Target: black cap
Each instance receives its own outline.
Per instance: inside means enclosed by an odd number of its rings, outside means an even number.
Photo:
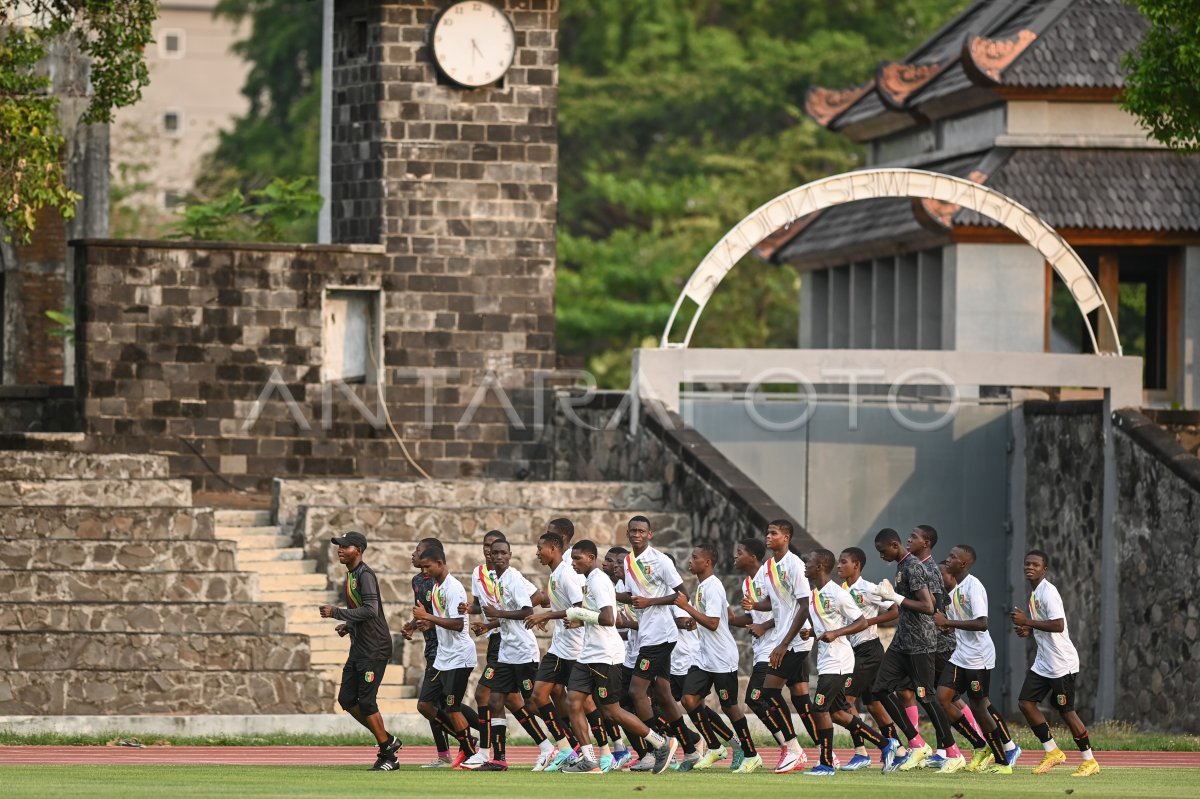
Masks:
[[[341,546],[353,546],[358,548],[362,553],[367,547],[367,539],[362,533],[355,531],[349,531],[338,537],[331,538],[331,543]]]

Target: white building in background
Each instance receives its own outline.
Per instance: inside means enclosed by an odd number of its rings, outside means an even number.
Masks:
[[[146,186],[126,201],[142,207],[168,211],[193,189],[204,157],[217,145],[219,131],[231,129],[234,119],[247,111],[248,101],[241,93],[250,65],[232,51],[233,45],[249,33],[249,18],[240,24],[212,16],[218,0],[163,0],[153,29],[155,41],[145,49],[150,81],[137,105],[119,110],[111,130],[111,180],[117,192],[139,183]]]

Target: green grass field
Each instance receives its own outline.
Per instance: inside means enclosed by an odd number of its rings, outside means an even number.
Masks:
[[[732,796],[777,794],[783,792],[818,792],[823,799],[878,796],[888,799],[981,799],[985,797],[1066,796],[1076,799],[1099,797],[1197,797],[1199,773],[1194,769],[1107,769],[1094,778],[1072,779],[1069,769],[1036,778],[1027,771],[1007,777],[961,774],[942,776],[928,773],[881,775],[876,771],[848,773],[821,779],[795,774],[777,776],[767,772],[735,776],[727,772],[589,775],[533,774],[523,770],[497,774],[422,770],[414,765],[395,772],[372,773],[360,767],[194,766],[0,766],[0,795],[16,797],[48,796],[111,797],[118,799],[187,799],[191,797],[234,796],[244,799],[264,797],[301,798],[422,796],[440,799],[478,799],[483,796],[522,797],[578,791],[587,798],[651,796],[663,799],[728,799]]]

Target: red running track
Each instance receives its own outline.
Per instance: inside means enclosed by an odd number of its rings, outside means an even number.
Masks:
[[[113,746],[70,747],[52,746],[0,746],[0,765],[172,765],[263,765],[267,766],[296,765],[365,765],[374,761],[375,747],[253,746],[171,746],[136,748]],[[1200,752],[1097,752],[1097,758],[1103,767],[1142,767],[1200,768]],[[400,763],[408,765],[428,763],[436,753],[431,746],[416,746],[398,752]],[[510,761],[515,764],[532,764],[537,758],[537,748],[524,746],[509,748]],[[1026,751],[1019,765],[1032,768],[1040,758],[1040,752]],[[1079,752],[1067,752],[1068,762],[1059,769],[1073,768],[1080,760]],[[839,756],[844,763],[853,755],[850,750],[839,750]],[[764,750],[768,761],[775,752]]]

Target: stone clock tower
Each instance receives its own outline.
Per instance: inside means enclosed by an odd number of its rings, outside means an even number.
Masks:
[[[387,253],[388,271],[382,276],[383,334],[388,406],[407,439],[418,441],[418,461],[434,464],[434,476],[543,476],[549,463],[533,429],[533,392],[555,365],[554,291],[557,160],[556,132],[558,0],[499,0],[459,3],[452,0],[335,0],[331,141],[331,207],[333,243],[382,244]],[[473,88],[451,78],[455,65],[444,63],[449,47],[435,53],[434,31],[459,21],[453,14],[507,23],[480,29],[479,53],[502,54],[506,35],[512,49],[509,66],[482,74],[493,81]],[[425,401],[431,385],[435,402],[431,426]],[[513,424],[514,410],[525,429]]]

